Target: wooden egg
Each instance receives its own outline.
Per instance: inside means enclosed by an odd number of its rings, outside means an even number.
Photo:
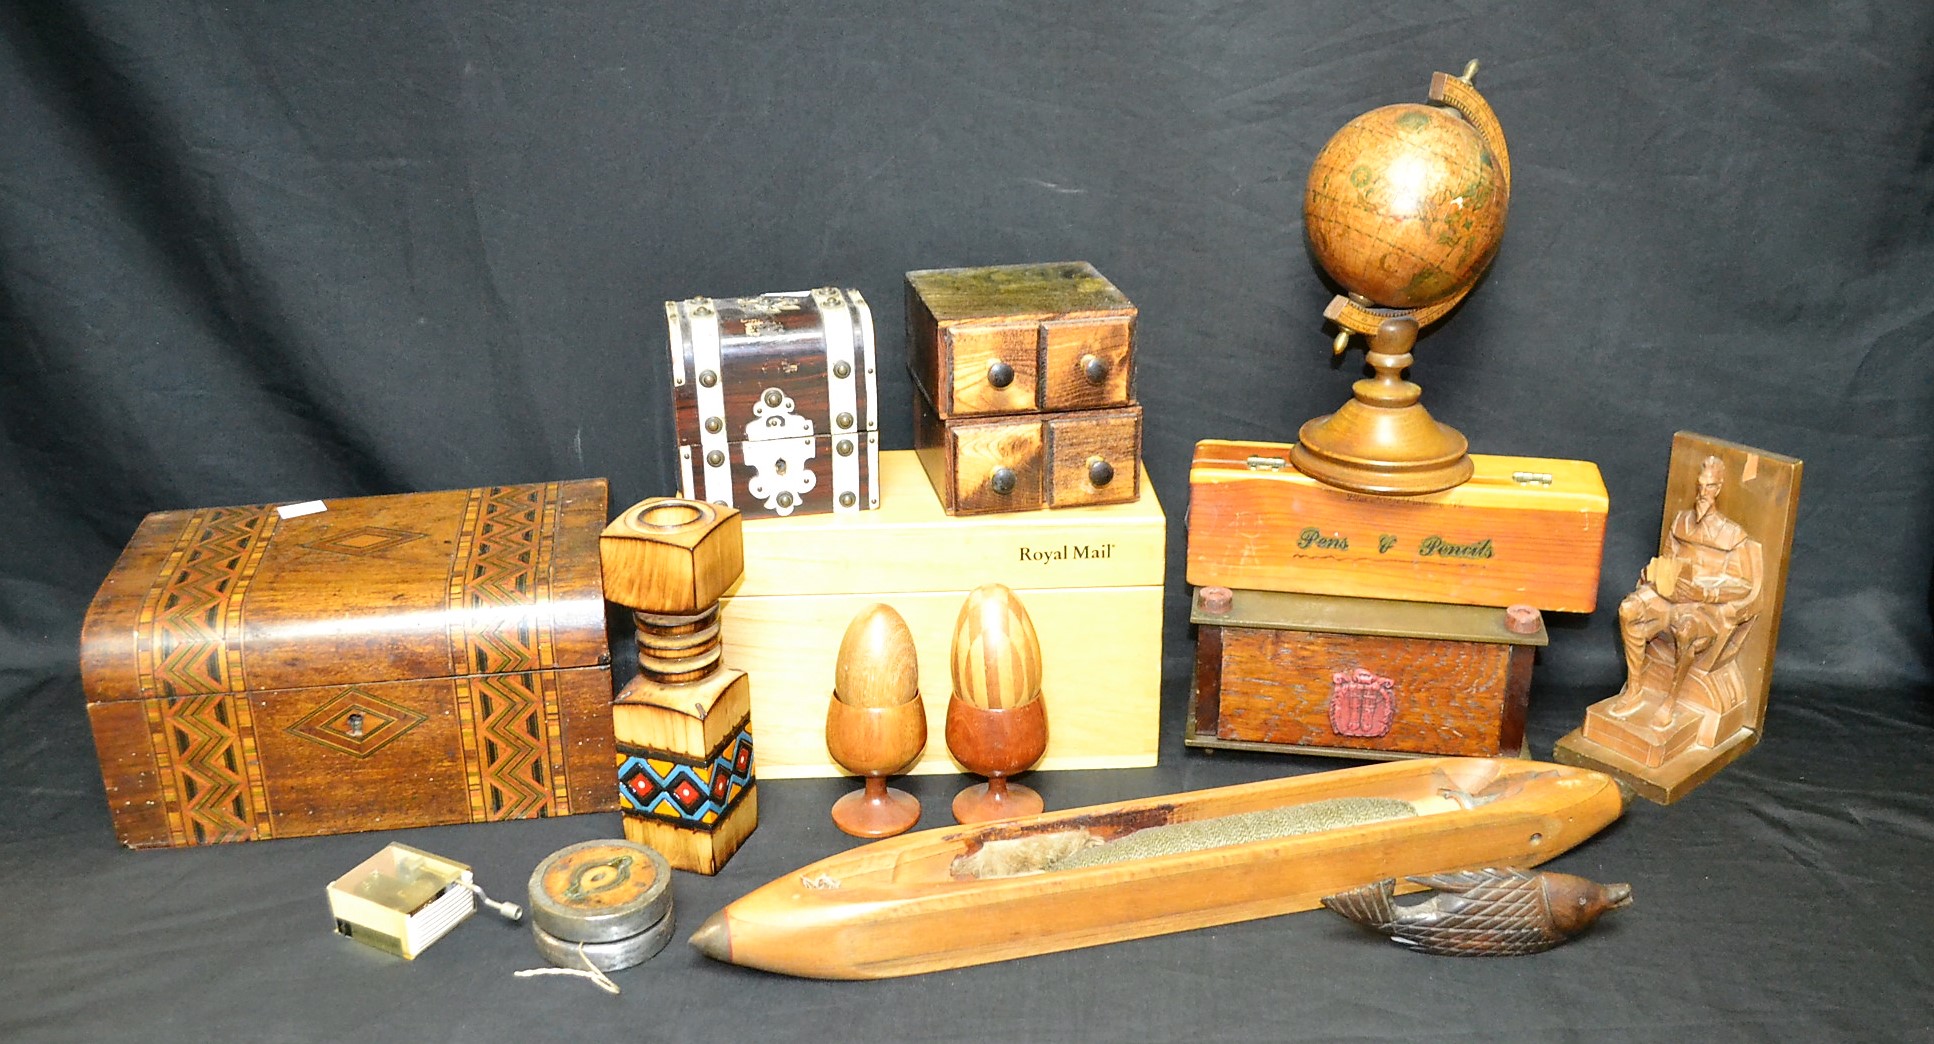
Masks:
[[[979,708],[1000,709],[1024,705],[1039,698],[1041,691],[1042,660],[1039,642],[1027,611],[1013,591],[1001,584],[986,584],[969,593],[957,619],[952,648],[951,669],[955,695]]]
[[[841,643],[836,663],[834,693],[837,699],[851,706],[868,707],[889,707],[906,703],[918,696],[918,667],[913,637],[908,625],[898,612],[888,605],[875,604],[863,610],[850,622]]]

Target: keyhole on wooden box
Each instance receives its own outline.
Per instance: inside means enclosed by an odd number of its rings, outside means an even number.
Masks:
[[[346,722],[348,736],[353,739],[361,739],[364,734],[364,715],[359,712],[353,712],[348,715]]]
[[[787,472],[787,461],[782,458],[774,460],[773,465],[774,474],[782,475]]]

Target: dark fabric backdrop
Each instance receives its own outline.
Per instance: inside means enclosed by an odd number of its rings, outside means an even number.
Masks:
[[[1867,1039],[1930,1032],[1927,845],[1934,837],[1929,716],[1934,302],[1934,9],[1924,2],[1599,4],[1214,2],[769,5],[588,2],[21,3],[0,9],[0,547],[0,937],[0,1036],[28,1039],[553,1039],[622,1032],[643,1039],[1132,1039],[1749,1037]],[[1155,771],[1051,774],[1040,783],[1058,806],[1335,766],[1329,761],[1185,753],[1177,736],[1190,647],[1180,566],[1191,444],[1205,437],[1279,439],[1342,401],[1361,357],[1329,365],[1321,285],[1299,232],[1303,173],[1327,135],[1360,110],[1423,97],[1429,75],[1472,58],[1511,141],[1515,177],[1509,235],[1480,290],[1418,349],[1426,402],[1484,452],[1592,459],[1613,498],[1600,613],[1554,621],[1530,723],[1538,753],[1618,683],[1610,608],[1655,543],[1671,432],[1687,428],[1804,458],[1806,471],[1767,742],[1684,805],[1644,808],[1559,866],[1636,883],[1640,902],[1591,940],[1542,958],[1486,964],[1417,959],[1337,929],[1316,914],[874,986],[806,984],[709,965],[678,947],[626,978],[623,999],[507,977],[533,960],[518,933],[471,925],[403,969],[324,934],[321,885],[381,843],[370,835],[141,856],[114,851],[72,662],[84,606],[142,514],[155,510],[607,475],[618,506],[674,486],[661,300],[841,284],[867,293],[879,322],[883,446],[910,444],[900,274],[915,267],[1090,259],[1140,306],[1139,376],[1148,470],[1171,515],[1163,764]],[[844,845],[823,818],[836,783],[768,784],[764,827],[723,876],[678,879],[686,925],[760,882]],[[409,833],[406,840],[471,862],[504,893],[554,846],[616,829],[602,816]],[[953,779],[914,784],[942,812]]]

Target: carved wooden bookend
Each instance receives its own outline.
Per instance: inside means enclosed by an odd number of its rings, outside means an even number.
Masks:
[[[969,593],[957,619],[951,655],[953,690],[946,715],[946,739],[953,756],[969,770],[988,777],[988,782],[963,789],[951,805],[956,820],[965,823],[1036,814],[1044,809],[1040,795],[1028,787],[1008,783],[1008,777],[1032,766],[1044,752],[1049,732],[1041,687],[1042,665],[1040,645],[1028,614],[1015,593],[1002,584],[986,584]]]
[[[831,809],[834,822],[846,834],[877,839],[902,833],[919,821],[920,802],[907,792],[886,786],[884,777],[904,771],[920,756],[927,739],[926,712],[918,689],[918,669],[913,637],[904,619],[892,607],[879,603],[862,610],[849,625],[839,648],[833,695],[826,724],[826,744],[836,763],[865,777],[865,788],[840,798]]]
[[[1410,881],[1437,891],[1422,902],[1400,904],[1395,901],[1396,879],[1386,879],[1323,898],[1323,906],[1416,952],[1444,956],[1514,956],[1543,952],[1582,934],[1605,912],[1631,905],[1629,884],[1603,884],[1570,874],[1512,868],[1490,868],[1411,877]]]
[[[1465,297],[1494,257],[1503,233],[1511,183],[1508,151],[1494,112],[1471,84],[1478,65],[1473,61],[1459,78],[1436,72],[1429,91],[1431,105],[1404,104],[1381,107],[1350,121],[1326,144],[1313,162],[1305,197],[1305,226],[1312,255],[1349,294],[1335,298],[1324,314],[1341,328],[1333,349],[1341,355],[1352,332],[1372,337],[1368,359],[1378,377],[1355,382],[1353,399],[1335,413],[1303,424],[1292,459],[1297,469],[1325,483],[1363,493],[1417,495],[1454,488],[1473,474],[1464,436],[1433,419],[1418,401],[1422,390],[1402,377],[1420,328],[1450,312]]]
[[[1659,554],[1642,569],[1637,587],[1618,607],[1626,680],[1617,695],[1589,707],[1584,725],[1559,741],[1554,759],[1616,775],[1649,800],[1669,805],[1756,744],[1764,722],[1801,477],[1802,461],[1683,431],[1674,436]]]
[[[632,507],[603,530],[601,552],[607,597],[634,610],[641,673],[622,689],[613,706],[619,785],[626,838],[655,848],[676,868],[715,874],[756,826],[757,815],[750,716],[751,688],[745,673],[722,666],[718,600],[743,572],[740,513],[732,508],[682,499],[650,498]]]

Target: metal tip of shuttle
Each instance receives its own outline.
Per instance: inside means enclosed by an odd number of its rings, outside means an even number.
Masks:
[[[726,920],[722,911],[710,917],[689,937],[688,944],[707,957],[723,962],[730,963],[731,959],[729,934]]]

